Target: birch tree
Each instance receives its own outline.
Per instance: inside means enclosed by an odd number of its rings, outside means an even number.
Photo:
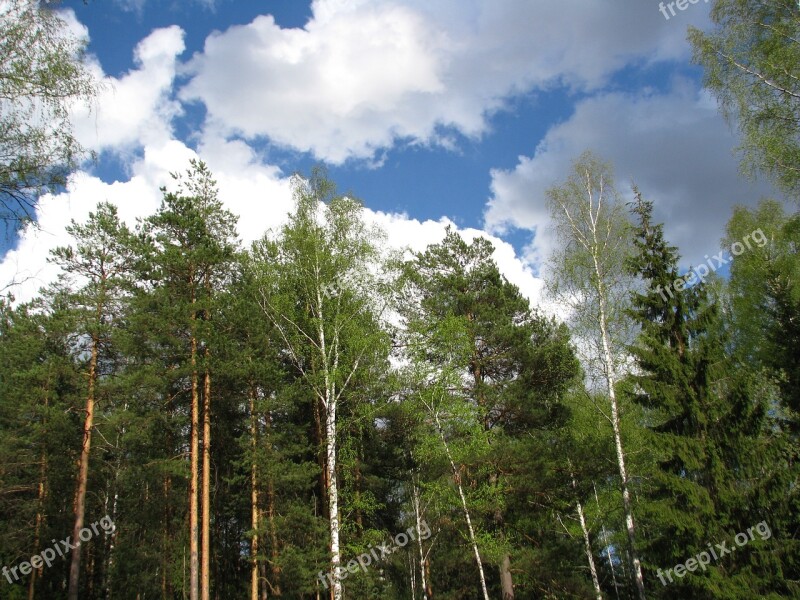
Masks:
[[[88,104],[96,97],[100,87],[84,60],[85,42],[72,33],[67,22],[55,11],[42,5],[38,0],[10,0],[0,5],[0,144],[0,219],[17,222],[31,219],[38,194],[65,185],[67,176],[88,154],[74,135],[69,114],[74,104]]]
[[[731,126],[739,130],[742,142],[739,148],[745,172],[752,175],[759,173],[766,175],[795,198],[800,186],[800,135],[800,79],[797,74],[800,67],[800,13],[796,0],[715,0],[711,13],[712,27],[702,30],[690,26],[688,38],[694,50],[693,60],[704,68],[704,84],[717,99],[722,114]]]
[[[620,409],[615,388],[626,365],[625,345],[630,341],[631,327],[626,311],[634,281],[625,268],[626,262],[632,251],[632,230],[623,202],[616,192],[613,173],[609,166],[587,151],[574,164],[572,173],[563,184],[547,190],[547,198],[555,234],[559,242],[549,259],[547,284],[550,295],[570,311],[570,320],[592,383],[602,385],[608,397],[609,411],[605,414],[612,427],[633,576],[639,600],[644,600],[645,594],[642,570],[635,543],[635,526],[626,459],[620,424]]]
[[[267,318],[272,322],[284,352],[314,396],[324,418],[324,455],[322,461],[326,488],[330,542],[330,581],[332,597],[336,600],[343,598],[341,570],[342,543],[340,538],[341,522],[337,476],[337,411],[341,402],[352,392],[351,385],[361,371],[369,369],[377,357],[387,353],[388,340],[378,321],[382,308],[380,291],[383,286],[377,271],[382,233],[365,225],[358,200],[336,195],[334,185],[317,169],[308,180],[297,176],[292,180],[296,209],[276,240],[264,239],[263,244],[272,248],[264,254],[272,256],[271,264],[263,264],[261,296],[262,307]]]

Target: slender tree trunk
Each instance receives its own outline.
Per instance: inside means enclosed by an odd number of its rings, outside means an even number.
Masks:
[[[582,505],[579,499],[576,499],[576,506],[579,522],[582,532],[584,543],[584,547],[597,600],[602,600],[602,595],[596,569],[588,530],[586,524]],[[570,472],[573,490],[577,490],[577,485],[574,475]]]
[[[422,519],[421,512],[419,488],[416,481],[412,479],[413,491],[412,499],[415,517],[415,522],[416,536],[419,554],[419,564],[421,576],[421,585],[423,592],[423,600],[429,600],[428,593],[428,587],[426,578],[425,559],[421,528]]]
[[[203,410],[203,435],[202,494],[202,541],[201,584],[201,600],[210,600],[210,520],[211,506],[210,501],[211,471],[210,467],[211,463],[211,375],[208,369],[209,351],[207,346],[205,350],[206,370],[204,375]]]
[[[430,565],[430,561],[427,555],[424,562],[424,568],[423,572],[426,574],[426,578],[427,586],[425,592],[427,600],[433,600],[434,596],[432,586],[432,581]]]
[[[250,422],[251,450],[253,454],[251,460],[251,527],[254,532],[251,542],[251,600],[259,600],[259,566],[257,558],[259,547],[259,538],[258,534],[259,524],[258,492],[257,481],[257,467],[255,455],[257,447],[257,419],[255,409],[255,399],[256,395],[255,390],[251,386],[250,395]]]
[[[190,532],[190,600],[200,600],[199,583],[199,517],[198,513],[199,453],[199,398],[197,362],[197,341],[194,322],[197,314],[192,313],[192,320],[191,354],[192,384],[191,434],[190,445],[190,463],[191,473],[189,490]],[[192,304],[194,304],[194,293],[192,293]]]
[[[502,596],[503,600],[514,600],[514,592],[513,581],[511,573],[511,564],[510,555],[506,553],[502,559],[500,567],[500,575],[502,591]]]
[[[462,485],[460,475],[451,454],[437,413],[434,412],[435,423],[441,439],[443,443],[446,455],[451,465],[461,502],[467,525],[472,547],[478,568],[482,592],[484,600],[489,600],[483,566],[478,547],[475,534]]]
[[[259,600],[268,600],[269,596],[269,589],[270,587],[267,575],[267,566],[265,562],[261,562],[259,566],[260,567],[259,571],[261,575],[261,580],[267,584],[261,586],[260,591],[261,595]]]
[[[630,497],[624,451],[621,437],[618,405],[615,390],[615,371],[608,334],[605,304],[605,295],[601,285],[599,289],[600,301],[599,305],[601,337],[604,356],[604,362],[609,399],[611,407],[611,420],[614,437],[615,447],[622,488],[623,509],[625,516],[626,529],[630,550],[632,570],[639,600],[645,600],[645,592],[640,560],[636,551],[635,538],[635,528]]]
[[[416,583],[414,559],[411,553],[409,553],[409,584],[411,592],[411,600],[416,600]]]
[[[78,600],[80,573],[81,548],[80,533],[83,528],[85,513],[85,499],[87,490],[91,441],[94,414],[95,394],[99,348],[99,338],[96,334],[92,336],[92,343],[88,377],[88,390],[86,408],[86,414],[83,429],[83,438],[79,466],[79,472],[74,505],[74,524],[72,542],[75,546],[72,552],[69,579],[68,600]],[[102,309],[98,308],[98,313]]]
[[[341,560],[339,536],[339,525],[338,492],[335,469],[336,463],[336,401],[332,394],[328,397],[326,416],[326,451],[329,487],[328,494],[330,534],[331,538],[331,570],[333,578],[333,584],[332,588],[334,600],[342,600],[342,585],[340,575],[340,564]]]
[[[600,328],[605,374],[611,410],[611,420],[614,437],[615,447],[622,489],[623,508],[629,545],[632,570],[639,600],[645,600],[645,592],[640,561],[636,552],[635,537],[635,528],[630,497],[624,451],[621,437],[618,405],[615,392],[616,376],[608,327],[608,320],[606,307],[607,297],[598,251],[594,250],[592,254],[595,273],[597,277],[596,289],[598,296],[599,324]],[[592,232],[595,250],[599,247],[596,226],[597,220],[592,220]]]

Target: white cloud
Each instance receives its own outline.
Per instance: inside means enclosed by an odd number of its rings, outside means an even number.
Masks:
[[[492,171],[491,195],[485,214],[486,229],[500,233],[509,226],[532,230],[536,236],[527,256],[536,265],[546,257],[553,243],[547,231],[549,220],[545,202],[545,190],[560,183],[570,174],[572,161],[588,148],[614,164],[617,177],[617,190],[630,197],[630,184],[634,180],[645,197],[655,202],[655,219],[666,223],[665,233],[671,243],[680,246],[683,266],[703,260],[702,256],[716,249],[733,204],[754,204],[761,196],[773,192],[768,185],[744,182],[738,175],[738,162],[733,152],[736,142],[732,133],[718,114],[716,104],[704,93],[681,81],[677,81],[668,93],[644,92],[638,95],[615,93],[601,94],[580,102],[570,119],[551,128],[530,157],[521,155],[515,169]]]
[[[218,179],[222,202],[240,217],[239,229],[246,242],[281,224],[292,207],[288,178],[278,167],[268,165],[253,149],[251,137],[267,136],[274,142],[336,163],[352,158],[370,159],[399,141],[448,144],[453,128],[470,137],[487,132],[487,116],[517,93],[563,85],[595,93],[615,71],[629,64],[687,57],[684,22],[665,22],[655,7],[636,0],[542,0],[534,4],[526,0],[439,0],[315,0],[312,18],[303,29],[282,29],[268,16],[208,37],[205,49],[190,61],[190,80],[178,99],[203,101],[209,113],[196,149]],[[595,146],[616,163],[621,176],[635,175],[644,191],[674,210],[673,231],[692,232],[690,217],[703,214],[689,189],[708,193],[720,210],[717,225],[726,218],[730,203],[743,194],[732,185],[718,189],[707,182],[735,181],[735,164],[727,158],[729,136],[708,99],[679,88],[666,96],[605,94],[580,102],[572,119],[552,129],[531,159],[523,156],[514,171],[493,171],[492,198],[486,214],[486,226],[496,233],[508,225],[531,228],[544,222],[541,191],[567,173],[569,161],[587,146]],[[79,138],[93,150],[123,153],[132,164],[128,181],[105,183],[85,171],[74,175],[65,194],[43,198],[38,211],[41,230],[28,230],[0,264],[0,287],[16,274],[36,278],[14,291],[21,300],[29,297],[55,274],[45,263],[50,248],[69,242],[63,228],[73,218],[81,222],[102,199],[116,203],[127,223],[156,210],[160,199],[159,186],[170,183],[169,171],[183,171],[196,152],[175,138],[171,123],[183,110],[174,93],[180,54],[184,51],[183,30],[176,26],[154,30],[135,48],[135,68],[111,82],[92,114],[77,117]],[[443,238],[448,219],[420,222],[405,215],[367,211],[367,216],[386,228],[392,247],[409,245],[417,251]],[[501,271],[534,303],[541,299],[541,282],[530,269],[539,255],[518,258],[510,244],[490,235]],[[464,230],[468,241],[483,231]],[[73,28],[86,32],[70,12]],[[691,17],[703,20],[700,7]]]
[[[170,172],[182,172],[187,168],[189,160],[199,156],[181,142],[171,140],[163,144],[146,147],[142,158],[133,165],[131,178],[127,181],[107,183],[84,172],[77,173],[70,180],[67,191],[61,194],[44,196],[37,209],[39,228],[29,228],[23,232],[16,248],[8,252],[0,263],[0,287],[14,281],[23,282],[10,288],[18,301],[27,301],[35,296],[39,288],[55,281],[59,271],[46,260],[53,248],[72,243],[64,228],[72,220],[83,222],[100,201],[108,201],[117,206],[121,219],[130,225],[156,211],[161,201],[160,186],[170,186]],[[220,199],[226,208],[240,217],[238,230],[243,242],[247,244],[260,237],[269,229],[276,230],[285,223],[293,205],[289,180],[275,167],[260,164],[250,149],[242,142],[222,142],[210,138],[200,145],[209,151],[201,156],[209,165],[219,186]],[[386,229],[389,247],[423,251],[428,244],[441,242],[448,225],[454,226],[448,219],[421,222],[402,214],[374,211],[367,208],[364,213],[364,219]],[[476,235],[486,235],[496,247],[494,257],[501,271],[534,303],[540,299],[541,282],[507,242],[478,230],[468,229],[459,231],[469,243]]]
[[[134,61],[137,68],[118,78],[106,77],[96,60],[90,64],[97,78],[104,82],[104,88],[89,111],[83,106],[76,108],[74,118],[76,135],[83,145],[96,151],[108,150],[123,152],[149,144],[162,144],[171,138],[171,122],[182,110],[179,103],[171,99],[172,89],[177,67],[177,57],[184,51],[183,30],[175,26],[155,30],[137,45],[134,52]]]
[[[488,129],[486,117],[518,93],[564,84],[587,90],[603,84],[611,74],[630,63],[685,58],[688,51],[684,38],[687,20],[703,21],[706,12],[699,6],[683,22],[665,22],[655,6],[636,0],[605,0],[588,3],[583,0],[498,0],[490,3],[479,0],[314,0],[313,17],[303,29],[281,29],[271,16],[258,17],[252,23],[212,34],[190,64],[191,80],[181,92],[182,99],[203,101],[212,119],[223,125],[227,133],[237,133],[249,138],[266,135],[273,143],[312,153],[317,157],[338,164],[349,158],[373,158],[377,152],[403,140],[415,143],[450,143],[444,128],[453,128],[467,136],[479,136]]]

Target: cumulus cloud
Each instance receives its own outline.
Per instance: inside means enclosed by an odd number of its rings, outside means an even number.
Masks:
[[[721,228],[731,203],[752,198],[736,177],[731,137],[717,116],[714,104],[691,85],[678,84],[668,93],[623,94],[602,91],[611,77],[625,67],[686,58],[685,24],[705,21],[702,4],[666,24],[655,6],[635,0],[542,0],[534,4],[526,0],[437,0],[314,0],[311,19],[303,28],[284,29],[268,15],[207,37],[204,49],[183,66],[184,32],[177,26],[154,30],[134,50],[134,68],[119,78],[107,78],[97,62],[91,67],[110,84],[90,114],[75,114],[79,138],[92,149],[125,154],[131,166],[127,181],[107,183],[85,171],[74,175],[65,193],[43,198],[38,211],[40,230],[29,229],[0,265],[0,285],[19,275],[35,277],[15,292],[27,299],[55,275],[45,264],[50,248],[68,241],[62,228],[72,218],[81,221],[102,199],[116,203],[128,223],[155,210],[160,199],[159,186],[170,183],[169,171],[184,171],[191,156],[206,159],[219,183],[222,202],[240,217],[241,238],[247,242],[282,224],[292,207],[288,177],[255,150],[260,137],[337,164],[353,158],[370,160],[397,143],[449,144],[454,131],[473,138],[488,132],[490,116],[519,94],[561,86],[593,95],[578,103],[571,119],[552,128],[530,157],[522,156],[514,170],[492,172],[492,196],[484,217],[487,230],[496,235],[510,226],[536,230],[537,237],[527,256],[519,258],[511,245],[492,234],[496,260],[504,274],[535,302],[541,298],[541,281],[531,269],[545,251],[543,190],[568,172],[570,160],[587,147],[598,149],[616,164],[623,188],[631,175],[658,204],[659,216],[671,223],[667,233],[681,245],[691,244],[698,232]],[[367,211],[368,216],[387,230],[392,247],[408,245],[417,250],[442,239],[448,219],[420,222],[406,215]],[[202,131],[194,139],[196,150],[174,138],[173,121],[190,101],[202,102],[208,115]],[[188,83],[176,93],[176,73],[187,73]],[[85,28],[67,11],[72,28],[86,36]],[[484,231],[462,230],[468,240]]]
[[[103,81],[103,90],[89,109],[83,106],[76,107],[73,119],[77,137],[85,146],[96,151],[111,150],[119,153],[149,144],[161,144],[171,138],[171,122],[182,110],[179,103],[172,99],[172,90],[177,68],[177,58],[184,50],[184,31],[178,25],[155,30],[138,44],[134,51],[134,61],[136,68],[119,78],[105,76],[98,62],[94,61],[90,65],[97,79]]]
[[[338,164],[350,158],[370,159],[396,142],[449,144],[452,129],[468,137],[480,136],[489,128],[487,117],[518,93],[564,85],[583,90],[596,89],[618,70],[632,62],[647,63],[686,56],[685,27],[689,18],[701,23],[706,13],[698,6],[684,23],[666,24],[655,6],[636,0],[606,0],[588,3],[583,0],[499,0],[491,3],[480,0],[314,0],[312,19],[301,29],[282,29],[271,16],[262,16],[247,24],[212,34],[188,66],[193,78],[181,91],[182,100],[203,102],[210,116],[232,133],[251,138],[264,136],[276,144],[313,153],[317,158]]]
[[[238,141],[217,146],[218,140],[206,140],[209,154],[200,156],[181,142],[171,140],[163,144],[145,147],[142,158],[133,165],[130,180],[107,183],[82,171],[71,177],[66,193],[44,196],[37,209],[38,227],[25,229],[16,248],[9,251],[0,263],[0,288],[17,281],[8,289],[19,302],[32,299],[41,287],[55,281],[59,271],[46,260],[53,248],[72,243],[64,228],[73,220],[83,222],[100,201],[108,201],[117,206],[122,220],[130,225],[156,211],[161,201],[160,187],[171,184],[170,172],[184,172],[190,159],[202,157],[209,165],[218,183],[220,199],[226,208],[240,217],[238,230],[243,244],[249,244],[270,229],[277,230],[285,223],[293,205],[289,180],[277,168],[259,163],[246,145]],[[404,214],[377,212],[366,208],[364,219],[386,230],[389,247],[423,251],[428,244],[441,242],[448,225],[455,226],[448,219],[419,221]],[[468,242],[480,234],[488,237],[496,247],[494,257],[501,271],[533,302],[539,302],[541,282],[507,242],[479,230],[466,229],[459,231]]]
[[[718,113],[716,104],[706,93],[697,91],[694,85],[677,80],[669,92],[646,91],[640,94],[612,93],[600,94],[579,102],[571,118],[551,128],[531,156],[521,156],[513,170],[492,170],[491,197],[485,210],[485,225],[489,231],[500,232],[512,227],[530,230],[536,235],[528,251],[528,259],[538,265],[547,255],[554,242],[548,234],[548,217],[545,191],[570,175],[572,162],[585,150],[591,150],[615,165],[618,192],[631,197],[631,183],[635,181],[645,197],[654,201],[656,219],[666,223],[665,233],[670,241],[681,249],[683,266],[699,263],[704,255],[715,250],[733,204],[755,204],[761,196],[775,193],[768,184],[744,182],[738,174],[738,160],[732,153],[737,141]]]

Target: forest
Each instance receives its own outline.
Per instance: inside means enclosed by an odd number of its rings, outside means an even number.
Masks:
[[[294,207],[285,224],[246,246],[237,232],[237,217],[223,206],[213,172],[203,160],[193,160],[165,186],[158,211],[128,226],[113,203],[99,203],[87,220],[68,225],[71,242],[50,253],[61,275],[32,301],[19,302],[7,291],[0,310],[0,599],[416,599],[432,600],[800,598],[800,213],[771,198],[732,208],[723,240],[710,240],[706,260],[685,270],[646,189],[619,189],[613,165],[588,150],[546,191],[555,245],[541,269],[546,301],[537,307],[501,273],[488,238],[467,238],[454,229],[421,252],[391,248],[355,193],[339,191],[323,165],[291,179]],[[717,33],[690,32],[708,86],[740,126],[750,163],[796,198],[798,48],[795,38],[787,50],[741,15],[742,1],[717,1]],[[64,170],[37,173],[38,165],[14,160],[0,168],[4,207],[14,219],[30,198],[64,182]],[[773,35],[793,36],[800,24],[796,5],[772,2]],[[732,69],[723,50],[750,35],[749,69]],[[764,68],[767,90],[747,85],[755,68]],[[65,129],[62,147],[78,149]]]

